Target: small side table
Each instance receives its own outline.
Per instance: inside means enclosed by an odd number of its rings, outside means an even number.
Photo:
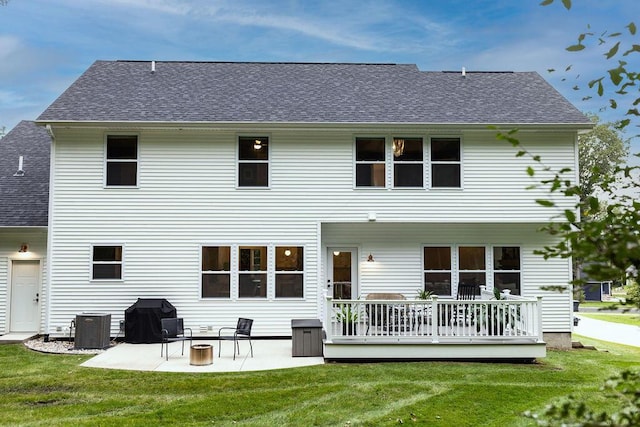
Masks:
[[[196,344],[191,346],[190,351],[190,365],[200,366],[209,365],[213,364],[213,349],[212,345],[208,344]]]

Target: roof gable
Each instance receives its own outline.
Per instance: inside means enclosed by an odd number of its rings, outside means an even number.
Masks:
[[[0,227],[47,226],[48,212],[50,138],[45,129],[30,121],[22,121],[0,141]],[[23,174],[18,173],[19,161],[19,156],[23,157]]]
[[[590,124],[587,118],[535,72],[456,73],[446,72],[421,72],[415,65],[375,64],[181,62],[157,62],[153,72],[151,62],[135,61],[97,61],[79,78],[39,117],[38,121],[198,122],[394,123],[477,124]]]

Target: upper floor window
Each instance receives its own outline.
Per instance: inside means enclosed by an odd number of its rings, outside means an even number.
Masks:
[[[238,152],[238,187],[268,187],[269,183],[269,137],[239,137]]]
[[[385,138],[362,138],[358,137],[356,141],[355,153],[356,157],[356,187],[385,187]]]
[[[457,188],[461,187],[461,161],[460,138],[431,138],[431,187],[444,187]]]
[[[108,135],[106,146],[106,186],[137,186],[138,149],[138,137],[134,135]]]
[[[451,253],[451,247],[445,246],[441,247],[424,247],[423,255],[424,269],[424,278],[425,290],[430,291],[438,295],[451,295],[452,272]]]
[[[122,256],[122,246],[93,246],[92,251],[92,280],[122,280],[122,265],[123,261]]]
[[[276,272],[275,277],[275,294],[276,298],[302,298],[304,286],[304,254],[303,247],[275,247],[276,258],[275,263]]]
[[[267,298],[267,246],[260,246],[258,247],[239,247],[239,298]]]
[[[213,247],[202,247],[202,269],[201,276],[202,298],[229,298],[230,294],[231,272],[230,273],[231,250],[230,246],[217,246]]]
[[[422,138],[394,138],[392,143],[394,171],[394,187],[423,187],[423,142]]]
[[[494,287],[502,290],[509,289],[512,295],[521,295],[521,274],[520,247],[511,247],[501,246],[493,248],[493,255]]]

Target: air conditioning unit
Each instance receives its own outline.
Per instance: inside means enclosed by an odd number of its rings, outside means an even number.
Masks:
[[[76,315],[75,324],[75,333],[74,348],[79,349],[104,349],[110,347],[110,336],[111,314],[95,313],[85,313]]]

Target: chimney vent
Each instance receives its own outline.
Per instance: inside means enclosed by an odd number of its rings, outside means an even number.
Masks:
[[[151,73],[155,73],[156,69],[156,63],[155,61],[151,61]]]
[[[465,67],[462,67],[462,72],[461,74],[464,79],[466,76],[466,71]]]

